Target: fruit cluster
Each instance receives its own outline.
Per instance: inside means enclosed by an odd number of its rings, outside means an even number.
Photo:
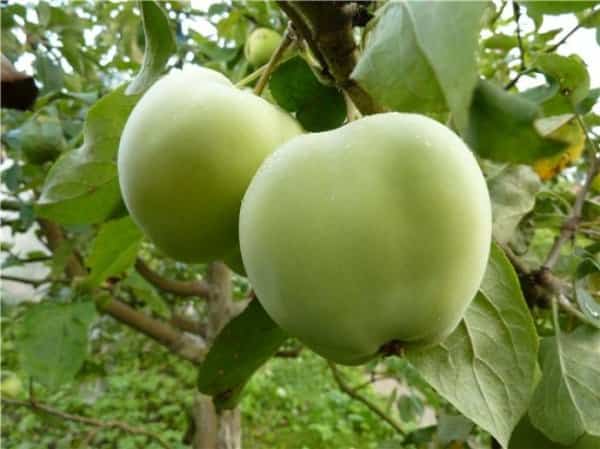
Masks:
[[[442,340],[456,327],[482,281],[491,242],[491,208],[485,180],[471,151],[455,133],[432,119],[416,114],[382,113],[356,120],[330,132],[304,133],[292,117],[260,97],[236,88],[221,73],[201,68],[176,69],[153,85],[142,97],[128,119],[121,138],[118,160],[120,187],[130,215],[151,240],[169,256],[187,262],[225,261],[236,271],[247,275],[265,311],[286,331],[329,360],[353,365],[369,360],[391,341],[406,345],[432,345]]]

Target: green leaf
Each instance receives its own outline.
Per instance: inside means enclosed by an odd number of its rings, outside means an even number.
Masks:
[[[527,415],[520,421],[513,434],[509,445],[509,449],[594,449],[600,447],[600,438],[589,435],[584,436],[578,440],[576,444],[572,446],[565,446],[557,443],[550,440],[542,433],[532,425]]]
[[[574,105],[585,99],[588,94],[590,85],[590,78],[584,62],[578,55],[572,55],[567,57],[551,53],[539,54],[535,61],[536,67],[546,75],[560,84],[560,91],[562,95],[569,98],[570,102]]]
[[[240,394],[244,386],[257,369],[267,360],[271,357],[286,338],[285,334],[271,319],[266,313],[258,300],[254,299],[242,313],[229,322],[219,334],[202,364],[199,368],[198,389],[202,393],[213,396],[213,402],[218,410],[233,408],[239,400]]]
[[[418,396],[414,395],[403,395],[398,399],[397,404],[398,411],[401,418],[403,422],[419,422],[424,412],[424,404]]]
[[[315,132],[333,129],[339,126],[344,122],[346,115],[346,104],[342,93],[337,89],[320,83],[306,62],[300,57],[295,57],[280,65],[272,74],[269,85],[270,91],[273,97],[280,106],[290,112],[295,112],[298,120],[306,130]]]
[[[591,111],[593,107],[597,104],[598,100],[600,97],[600,87],[590,89],[588,95],[581,101],[579,103],[576,108],[577,113],[582,115],[587,113]]]
[[[126,95],[132,95],[141,93],[153,84],[161,75],[170,57],[176,50],[175,38],[170,26],[169,21],[167,16],[160,6],[154,1],[140,1],[138,3],[142,13],[142,20],[145,38],[145,48],[144,57],[141,69],[134,79],[127,88]]]
[[[600,330],[585,326],[581,326],[569,334],[562,333],[543,339],[540,350],[540,361],[542,368],[542,378],[535,391],[529,412],[532,424],[552,440],[567,445],[571,444],[585,433],[600,436]]]
[[[38,53],[35,60],[34,65],[36,72],[36,76],[35,78],[43,83],[43,87],[41,90],[41,95],[60,90],[64,85],[64,81],[63,72],[59,65],[58,65],[51,59],[47,55]]]
[[[170,309],[167,304],[159,294],[152,284],[147,281],[135,271],[133,271],[119,284],[123,287],[130,289],[136,299],[144,302],[155,314],[167,318],[170,314]]]
[[[592,295],[588,292],[589,284],[587,279],[580,279],[575,282],[575,297],[578,304],[583,313],[588,317],[588,319],[595,323],[597,328],[600,329],[600,303],[595,300]]]
[[[42,190],[41,196],[36,206],[36,211],[40,216],[48,218],[63,224],[88,224],[102,222],[123,208],[117,177],[116,157],[120,136],[125,123],[138,98],[137,96],[125,96],[122,87],[100,99],[89,111],[84,128],[85,138],[84,145],[78,149],[69,151],[61,156],[49,171]]]
[[[493,245],[488,267],[480,291],[468,308],[463,320],[455,331],[442,343],[432,348],[423,350],[411,349],[407,352],[408,359],[414,364],[426,381],[465,416],[493,435],[505,447],[514,427],[527,408],[532,393],[538,343],[534,324],[522,294],[517,277],[509,261],[497,246]]]
[[[23,317],[18,335],[17,341],[21,366],[33,379],[52,389],[56,388],[72,380],[83,364],[87,353],[87,339],[89,327],[95,316],[95,305],[91,302],[82,302],[63,304],[44,302],[30,307]]]
[[[476,153],[485,158],[500,162],[529,163],[541,158],[553,155],[563,150],[565,144],[541,137],[536,131],[533,123],[540,115],[539,106],[534,102],[522,96],[504,91],[501,87],[482,79],[476,88],[470,112],[469,127],[464,139]]]
[[[493,49],[506,50],[510,50],[518,45],[518,40],[516,36],[503,34],[504,33],[497,33],[483,40],[482,44],[484,48]]]
[[[225,62],[229,62],[233,60],[241,50],[239,48],[223,47],[216,42],[209,39],[201,34],[190,29],[190,34],[196,45],[200,53],[206,56],[210,61]]]
[[[92,245],[91,251],[86,260],[86,264],[90,269],[90,273],[87,280],[90,284],[96,286],[109,277],[119,275],[132,266],[135,261],[140,244],[143,236],[139,229],[127,215],[126,217],[116,220],[110,221],[102,225]]]
[[[470,433],[473,428],[473,422],[461,415],[451,415],[443,413],[439,416],[438,427],[438,442],[444,447],[454,441],[466,441],[470,434]]]
[[[536,0],[534,1],[525,1],[521,2],[526,8],[529,15],[537,16],[542,15],[553,15],[577,12],[585,9],[590,8],[599,3],[598,1],[581,1],[579,0],[575,1],[571,0],[565,1],[540,1]]]
[[[475,54],[478,48],[478,39],[482,16],[488,2],[389,2],[375,20],[375,24],[368,34],[365,49],[351,76],[378,102],[399,111],[427,113],[450,111],[459,130],[463,131],[467,126],[469,105],[478,78]]]
[[[506,243],[510,241],[521,219],[535,207],[535,196],[541,186],[539,178],[530,167],[521,165],[506,165],[495,173],[493,177],[488,177],[487,182],[492,203],[493,221],[493,236],[500,243]]]

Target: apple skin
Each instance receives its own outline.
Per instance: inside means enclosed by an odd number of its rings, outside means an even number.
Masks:
[[[383,113],[360,119],[335,130],[296,137],[280,147],[265,160],[246,192],[240,214],[240,245],[245,268],[261,304],[276,323],[322,356],[341,364],[360,364],[374,357],[385,343],[396,340],[407,346],[436,344],[454,330],[477,291],[485,271],[491,242],[491,207],[485,180],[471,151],[453,132],[431,119],[416,114]]]
[[[596,449],[600,448],[600,437],[589,435],[584,435],[571,445],[566,446],[552,441],[532,425],[527,415],[519,423],[513,432],[509,444],[508,449]]]
[[[282,36],[277,32],[271,29],[265,28],[257,28],[251,33],[246,42],[244,50],[246,58],[252,66],[257,67],[267,63],[274,52],[281,42]]]
[[[224,259],[235,271],[242,271],[238,240],[238,216],[242,197],[251,179],[265,157],[280,144],[301,132],[300,126],[288,115],[263,99],[234,87],[226,77],[215,71],[198,67],[187,67],[182,70],[174,70],[154,84],[139,101],[128,118],[121,137],[118,155],[119,181],[123,198],[132,218],[150,239],[166,254],[177,260],[199,263]]]

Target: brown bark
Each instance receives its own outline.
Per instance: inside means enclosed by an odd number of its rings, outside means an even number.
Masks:
[[[192,411],[195,430],[192,441],[193,449],[241,449],[241,423],[240,412],[238,408],[217,414],[211,397],[197,393]],[[223,262],[214,262],[209,265],[207,271],[207,280],[209,287],[209,292],[207,305],[208,309],[207,340],[212,343],[222,328],[234,315],[237,310],[232,299],[231,272]]]
[[[337,86],[345,91],[362,114],[371,114],[384,111],[382,107],[375,102],[350,76],[358,60],[358,51],[353,34],[353,9],[346,7],[345,3],[330,1],[325,2],[305,1],[278,1],[279,6],[293,23],[296,31],[307,43],[312,52],[322,66],[326,73]]]

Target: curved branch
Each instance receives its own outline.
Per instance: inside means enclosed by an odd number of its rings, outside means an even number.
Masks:
[[[114,298],[110,297],[106,302],[97,304],[98,308],[114,318],[160,343],[179,356],[193,362],[198,362],[203,359],[207,351],[204,341],[199,337],[180,332],[167,324],[151,317]],[[65,239],[63,231],[59,225],[49,220],[39,219],[38,221],[47,241],[49,249],[53,251],[57,250]],[[65,270],[67,276],[71,277],[87,275],[87,271],[81,260],[81,256],[75,250],[69,258]],[[197,282],[194,288],[194,295],[200,291]],[[184,283],[189,287],[189,283]]]
[[[172,280],[164,278],[159,274],[154,271],[144,262],[140,259],[137,259],[135,265],[136,270],[143,278],[164,292],[172,293],[179,296],[184,297],[196,296],[205,298],[209,297],[210,288],[207,282],[201,280],[191,281],[184,281]]]
[[[355,389],[350,387],[343,379],[336,365],[332,362],[327,361],[334,379],[337,384],[342,391],[352,398],[366,405],[369,409],[386,422],[398,433],[403,436],[407,436],[399,423],[392,417],[385,412],[382,408],[367,398],[358,393]]]
[[[192,362],[197,363],[201,362],[204,358],[208,350],[206,345],[201,337],[180,332],[169,325],[161,321],[151,317],[133,308],[125,303],[115,299],[111,299],[106,303],[100,305],[100,309],[122,323],[127,325],[151,338],[166,347],[172,352],[181,357]]]
[[[124,422],[113,420],[109,420],[105,421],[93,418],[67,413],[42,403],[33,400],[27,401],[14,399],[2,398],[2,404],[11,405],[30,408],[35,411],[40,411],[50,415],[58,417],[64,420],[71,421],[98,428],[99,429],[116,429],[126,433],[146,436],[156,441],[161,446],[166,449],[171,449],[171,446],[166,443],[157,433],[138,427],[132,426]]]

